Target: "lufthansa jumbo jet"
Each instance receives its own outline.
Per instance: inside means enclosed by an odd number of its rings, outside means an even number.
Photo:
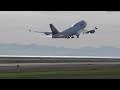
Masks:
[[[75,34],[78,39],[81,33],[85,34],[92,33],[92,34],[96,32],[94,31],[98,28],[94,27],[96,28],[92,30],[85,30],[85,28],[87,25],[87,23],[83,20],[74,24],[70,27],[61,32],[58,31],[53,25],[54,24],[50,24],[50,27],[52,32],[45,32],[33,31],[39,33],[45,33],[43,34],[48,35],[52,34],[52,38],[74,38],[74,36]],[[29,31],[31,32],[30,28]]]

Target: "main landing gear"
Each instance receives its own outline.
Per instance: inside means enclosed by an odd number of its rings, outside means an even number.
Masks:
[[[71,38],[74,38],[74,36],[71,36]]]
[[[77,35],[77,38],[79,38],[79,35]]]

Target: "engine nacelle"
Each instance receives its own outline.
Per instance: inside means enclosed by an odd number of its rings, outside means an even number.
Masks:
[[[98,28],[96,26],[95,29],[85,32],[86,34],[91,33],[92,33],[92,34],[96,32],[94,31]]]
[[[91,33],[95,33],[95,30],[90,30],[92,31],[88,31]]]
[[[49,35],[51,34],[45,33],[45,35]]]

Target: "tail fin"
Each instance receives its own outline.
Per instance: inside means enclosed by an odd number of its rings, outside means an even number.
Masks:
[[[54,35],[60,32],[51,24],[50,23],[51,32],[52,30],[52,35]]]

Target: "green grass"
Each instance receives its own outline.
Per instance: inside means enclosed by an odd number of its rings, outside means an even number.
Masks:
[[[84,71],[67,71],[51,72],[25,72],[9,73],[0,73],[0,78],[3,79],[1,78],[10,79],[111,79],[111,78],[113,79],[118,78],[116,79],[120,79],[120,70],[86,70]]]

